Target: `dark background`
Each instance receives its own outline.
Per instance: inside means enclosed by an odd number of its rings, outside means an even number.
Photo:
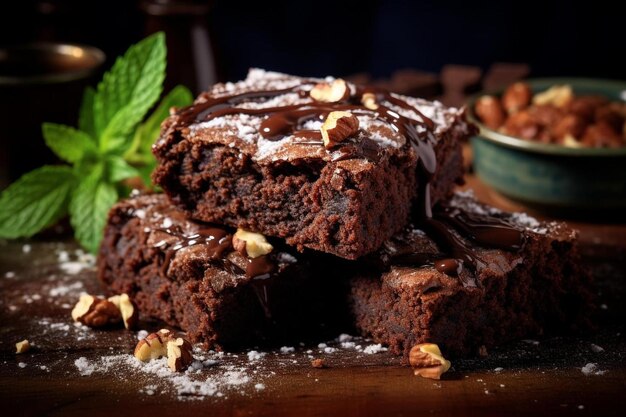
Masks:
[[[521,62],[530,64],[532,76],[570,75],[622,79],[626,78],[623,15],[603,2],[595,1],[577,5],[569,1],[517,2],[364,0],[333,1],[321,0],[243,2],[230,0],[191,2],[209,6],[201,10],[173,12],[172,1],[157,0],[143,4],[168,3],[168,16],[151,16],[140,0],[87,1],[83,0],[22,0],[3,4],[0,14],[0,44],[10,44],[41,40],[83,43],[100,47],[110,59],[122,53],[131,44],[157,28],[176,32],[177,41],[169,41],[170,55],[176,49],[180,51],[174,66],[193,66],[191,56],[197,52],[184,53],[193,43],[190,28],[200,25],[207,30],[214,48],[215,67],[220,80],[242,79],[248,67],[254,66],[304,75],[319,76],[330,74],[341,76],[366,72],[376,77],[387,77],[395,70],[408,67],[436,73],[447,63],[477,66],[485,70],[494,62]]]
[[[483,89],[493,89],[527,76],[578,76],[626,79],[625,40],[622,11],[598,1],[577,5],[567,1],[522,2],[362,0],[239,1],[229,0],[20,0],[3,2],[0,8],[0,64],[8,58],[11,46],[39,42],[90,44],[103,50],[108,60],[88,77],[72,82],[13,84],[1,81],[6,67],[0,66],[0,189],[23,173],[56,159],[43,143],[40,125],[46,121],[75,125],[84,86],[95,84],[105,69],[133,43],[156,31],[165,31],[168,47],[168,66],[165,92],[182,83],[196,94],[218,81],[243,79],[249,67],[258,67],[306,76],[334,75],[358,82],[372,82],[398,93],[437,99],[448,105],[463,106],[468,95]],[[37,71],[32,63],[13,71],[20,76]]]

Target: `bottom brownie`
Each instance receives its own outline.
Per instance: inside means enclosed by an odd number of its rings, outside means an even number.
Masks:
[[[346,312],[337,312],[345,303],[345,288],[339,288],[340,282],[316,271],[324,262],[314,254],[308,255],[285,250],[273,241],[274,247],[271,253],[252,259],[233,249],[231,229],[187,220],[184,215],[169,203],[164,195],[146,195],[132,198],[115,205],[110,213],[98,260],[99,278],[111,293],[128,293],[137,305],[143,319],[156,319],[184,330],[193,342],[202,342],[208,348],[235,348],[258,345],[265,342],[278,343],[298,342],[307,338],[335,336],[345,322]]]
[[[406,355],[413,345],[424,342],[437,343],[448,356],[476,354],[481,346],[489,347],[519,338],[551,332],[560,333],[585,324],[591,308],[590,279],[581,266],[576,244],[576,233],[561,223],[541,223],[523,214],[507,214],[479,204],[470,196],[458,194],[434,211],[434,222],[425,223],[429,235],[416,228],[409,228],[390,239],[377,254],[355,261],[346,261],[315,253],[298,253],[274,240],[272,252],[253,259],[232,243],[234,230],[189,220],[162,195],[138,196],[117,204],[111,211],[98,261],[99,277],[111,293],[128,293],[137,305],[143,319],[156,319],[185,330],[192,341],[204,343],[207,348],[232,349],[263,344],[291,343],[334,336],[351,320],[360,332],[389,347],[392,352]]]
[[[474,235],[453,221],[450,233],[467,252],[456,251],[467,256],[463,262],[447,259],[434,241],[420,230],[410,228],[387,242],[375,262],[386,269],[382,275],[365,271],[351,280],[349,297],[354,320],[359,331],[388,346],[393,353],[407,355],[413,345],[425,342],[437,343],[447,355],[474,355],[483,345],[487,348],[516,339],[551,332],[561,333],[574,327],[586,326],[591,303],[590,278],[581,267],[576,244],[576,233],[561,223],[541,223],[523,214],[507,214],[476,203],[472,196],[456,194],[448,204],[447,213],[461,213],[472,220],[464,226],[473,227]],[[518,250],[488,249],[479,245],[471,238],[489,230],[480,226],[482,219],[487,223],[498,224],[508,232],[517,232],[522,243]]]

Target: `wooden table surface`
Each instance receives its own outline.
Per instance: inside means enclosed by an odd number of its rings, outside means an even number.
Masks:
[[[326,346],[295,346],[295,352],[275,350],[266,352],[264,357],[251,361],[247,352],[225,355],[199,353],[207,362],[195,373],[179,377],[135,364],[130,356],[137,339],[137,333],[120,330],[94,330],[73,326],[70,311],[80,292],[101,293],[93,269],[73,262],[77,256],[75,243],[59,241],[0,242],[0,402],[3,415],[89,416],[104,415],[224,415],[233,416],[256,415],[278,416],[375,415],[491,415],[495,416],[540,415],[621,415],[626,404],[626,341],[624,337],[624,308],[626,225],[607,225],[578,222],[586,259],[597,277],[601,308],[599,313],[597,333],[576,337],[563,337],[521,341],[488,353],[487,357],[468,360],[453,360],[453,368],[441,382],[414,377],[410,369],[400,365],[399,360],[386,352],[370,354],[330,340]],[[475,178],[469,177],[467,186],[474,188],[479,199],[506,208],[520,208],[486,188]],[[26,338],[35,344],[31,351],[20,355],[14,354],[14,343]],[[206,395],[189,395],[188,382],[196,380]],[[310,365],[311,358],[325,357],[328,368],[318,370]],[[157,324],[142,323],[141,329],[158,330]],[[355,338],[354,343],[366,347],[372,342]],[[584,365],[595,364],[588,375],[582,372]]]

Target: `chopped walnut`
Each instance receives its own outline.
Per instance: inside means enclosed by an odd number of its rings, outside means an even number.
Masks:
[[[15,344],[16,348],[16,354],[19,354],[27,352],[30,348],[31,347],[30,342],[26,339]]]
[[[322,358],[316,358],[311,361],[311,366],[314,368],[319,368],[317,369],[326,368],[327,366],[325,360]]]
[[[350,112],[342,111],[334,111],[329,113],[325,121],[320,129],[324,145],[327,148],[333,148],[343,141],[357,132],[359,128],[359,121],[357,117]]]
[[[113,324],[119,323],[122,319],[120,311],[116,305],[110,301],[90,295],[85,294],[80,297],[79,301],[74,308],[71,313],[73,319],[90,327],[102,327]]]
[[[252,258],[256,258],[269,253],[273,250],[273,246],[267,241],[264,235],[257,233],[247,231],[243,229],[238,229],[234,235],[232,240],[233,248],[243,255]]]
[[[108,301],[112,302],[120,311],[124,325],[126,329],[134,329],[137,323],[138,319],[138,311],[136,307],[128,295],[124,293],[124,294],[113,296],[108,298]]]
[[[174,372],[179,372],[184,370],[190,365],[193,360],[191,344],[185,339],[177,336],[167,329],[162,329],[157,332],[149,334],[147,337],[139,341],[135,348],[134,356],[139,360],[144,362],[166,356],[169,368]]]
[[[439,348],[438,345],[431,343],[424,343],[413,346],[409,354],[409,361],[414,370],[414,374],[427,378],[434,379],[440,379],[441,375],[449,370],[451,363],[443,357]]]

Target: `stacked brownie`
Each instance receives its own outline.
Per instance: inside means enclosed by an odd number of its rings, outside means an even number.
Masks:
[[[433,221],[451,221],[456,227],[449,228],[456,249],[437,242],[438,234],[427,235],[423,230],[411,225],[388,241],[372,260],[379,268],[369,268],[353,275],[350,285],[350,301],[357,328],[377,341],[387,344],[394,353],[407,355],[414,344],[429,342],[438,344],[449,355],[477,355],[482,346],[489,347],[527,336],[563,332],[587,327],[591,300],[589,277],[582,268],[576,246],[577,232],[558,222],[542,223],[522,213],[511,214],[477,203],[470,193],[456,193],[436,210]],[[457,253],[457,259],[450,258],[450,253]]]
[[[231,348],[312,338],[352,326],[398,353],[407,352],[413,344],[431,340],[454,354],[472,354],[478,346],[488,346],[568,324],[582,324],[588,300],[588,277],[579,267],[574,233],[561,224],[541,224],[525,215],[509,215],[478,204],[469,195],[452,194],[455,183],[462,181],[461,142],[474,132],[461,111],[444,107],[440,103],[405,97],[335,79],[307,79],[252,69],[245,81],[217,85],[199,97],[192,106],[175,111],[162,125],[162,133],[153,150],[160,164],[152,177],[166,194],[135,196],[116,205],[111,211],[99,257],[99,277],[112,292],[131,294],[144,318],[161,320],[185,330],[191,339],[212,348]]]

